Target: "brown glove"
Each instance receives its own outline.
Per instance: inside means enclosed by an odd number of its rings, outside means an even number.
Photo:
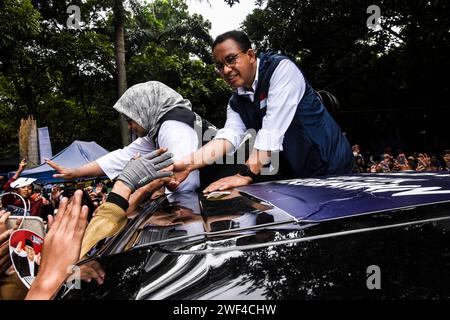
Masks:
[[[100,206],[91,220],[86,230],[82,243],[80,258],[84,257],[89,251],[92,248],[100,241],[108,237],[111,237],[119,233],[127,223],[127,218],[124,210],[114,203],[106,202]]]

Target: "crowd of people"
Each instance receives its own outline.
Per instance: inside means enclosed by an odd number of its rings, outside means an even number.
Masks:
[[[109,180],[103,181],[72,182],[42,185],[37,183],[35,178],[20,177],[27,165],[27,161],[23,159],[14,175],[8,179],[2,179],[2,183],[0,184],[1,206],[12,212],[15,210],[17,214],[23,215],[19,209],[26,207],[31,216],[37,216],[47,220],[48,214],[53,215],[57,209],[61,200],[63,197],[70,198],[76,190],[82,189],[89,199],[85,197],[85,201],[90,207],[95,209],[105,202],[108,192],[108,187],[110,191],[113,183]]]
[[[50,160],[45,161],[56,171],[55,178],[75,181],[82,177],[107,176],[116,183],[100,183],[85,186],[61,184],[52,186],[48,194],[35,188],[35,179],[21,176],[26,164],[25,160],[21,161],[17,173],[3,184],[2,207],[7,210],[0,211],[0,298],[51,299],[68,276],[67,268],[88,256],[97,243],[120,232],[142,202],[157,195],[177,191],[194,191],[200,188],[206,193],[242,186],[267,179],[300,178],[325,175],[374,172],[450,170],[450,152],[446,151],[442,161],[433,155],[394,153],[388,150],[380,157],[362,154],[358,144],[352,147],[298,66],[287,57],[272,53],[256,54],[247,35],[243,32],[234,30],[218,36],[211,47],[217,73],[235,90],[229,102],[225,127],[219,130],[192,111],[191,103],[174,90],[156,80],[131,86],[112,107],[126,118],[129,128],[139,137],[126,147],[114,151],[79,168],[66,168]],[[48,231],[45,237],[37,276],[32,283],[29,291],[23,289],[11,265],[8,241],[12,232],[20,227],[20,223],[8,229],[6,222],[11,213],[19,214],[21,208],[31,215],[46,218]],[[253,149],[247,154],[243,163],[222,164],[218,161],[239,150],[245,142],[248,129],[256,133]],[[98,283],[103,283],[104,274],[98,272],[96,276],[81,274],[83,280],[95,278]],[[199,138],[199,129],[202,137],[209,130],[215,132],[214,139],[207,141]],[[275,169],[274,159],[279,160]]]
[[[445,150],[439,154],[431,154],[415,152],[407,153],[400,150],[394,153],[390,147],[385,148],[384,152],[378,155],[367,152],[363,155],[360,149],[360,146],[356,144],[352,148],[355,161],[353,172],[356,173],[382,173],[406,171],[413,172],[422,172],[426,171],[435,172],[450,172],[450,149]]]

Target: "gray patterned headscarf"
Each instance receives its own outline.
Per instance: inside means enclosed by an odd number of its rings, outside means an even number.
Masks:
[[[191,102],[183,97],[174,90],[162,83],[157,81],[151,81],[143,83],[137,84],[127,89],[113,107],[116,110],[134,121],[148,132],[148,136],[153,139],[160,126],[159,122],[165,114],[174,108],[180,107],[192,110]]]

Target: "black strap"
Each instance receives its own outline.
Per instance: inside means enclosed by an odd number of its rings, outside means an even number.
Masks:
[[[127,200],[118,194],[113,192],[110,192],[107,198],[106,202],[109,202],[117,205],[125,211],[127,211],[129,204]]]

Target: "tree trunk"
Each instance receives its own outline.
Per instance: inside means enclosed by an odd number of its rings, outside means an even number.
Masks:
[[[120,98],[127,88],[125,56],[124,29],[125,15],[123,5],[123,0],[114,0],[114,17],[115,39],[115,51],[117,71],[118,98]],[[131,142],[130,132],[127,123],[121,114],[119,118],[120,124],[123,147],[127,145]]]

